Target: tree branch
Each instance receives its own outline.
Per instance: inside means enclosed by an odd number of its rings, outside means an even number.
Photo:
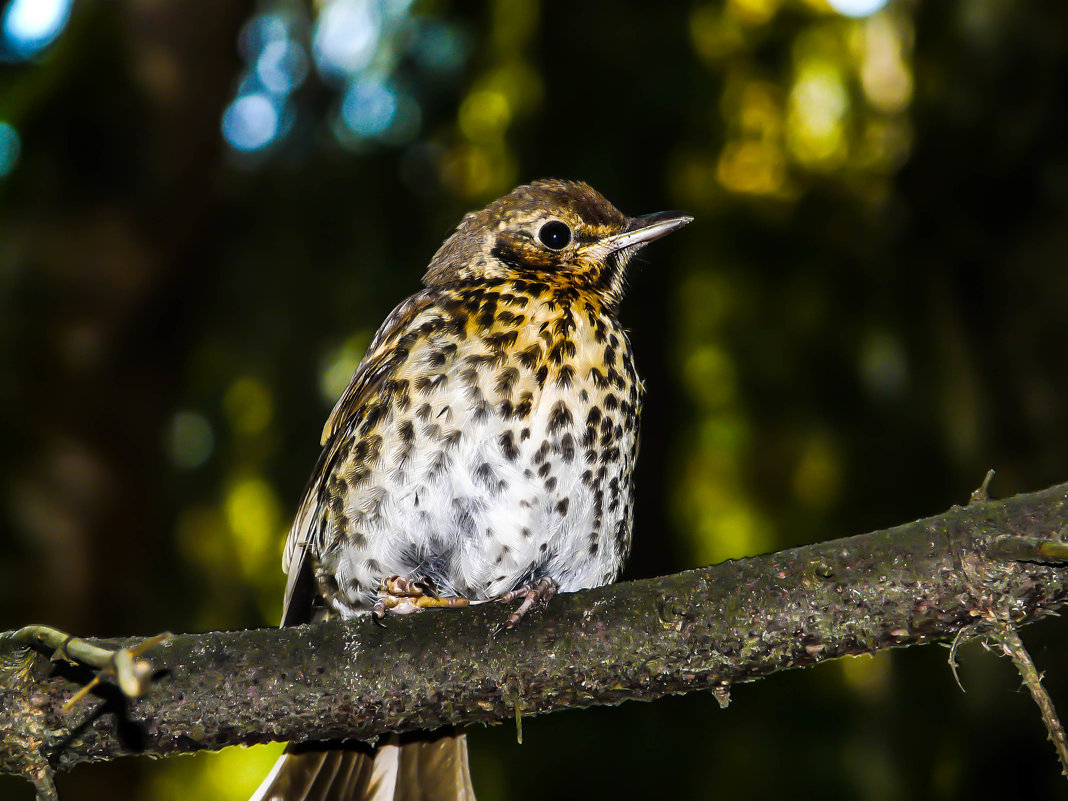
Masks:
[[[496,605],[394,618],[382,629],[367,619],[295,627],[181,635],[155,646],[147,656],[159,672],[149,696],[133,702],[109,685],[98,685],[88,699],[65,713],[62,706],[93,674],[83,667],[54,662],[23,644],[0,638],[0,771],[36,778],[84,762],[131,754],[169,754],[276,740],[369,739],[386,732],[493,721],[557,710],[712,689],[723,700],[731,684],[838,657],[945,639],[970,626],[1017,626],[1052,613],[1068,599],[1068,565],[1058,558],[1068,531],[1068,484],[1002,501],[980,502],[904,526],[648,580],[630,582],[555,598],[545,611],[532,613],[517,630],[491,635],[504,610]],[[107,647],[130,647],[138,640],[93,641]]]

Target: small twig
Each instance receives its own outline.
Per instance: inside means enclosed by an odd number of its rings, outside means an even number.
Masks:
[[[1040,711],[1050,739],[1053,743],[1061,763],[1062,773],[1068,778],[1068,739],[1054,708],[1052,700],[1041,682],[1041,677],[1016,630],[1007,624],[1003,624],[992,631],[989,636],[1000,644],[1005,654],[1011,658]]]
[[[514,717],[516,733],[516,738],[517,744],[522,745],[523,741],[522,714],[521,701],[518,692],[514,696]]]
[[[55,786],[54,779],[54,773],[50,768],[46,768],[39,772],[33,781],[36,793],[36,801],[59,801],[58,791]]]
[[[971,638],[974,634],[976,629],[976,625],[972,625],[960,629],[954,637],[949,649],[948,663],[950,667],[954,679],[962,693],[966,693],[958,673],[959,664],[956,659],[956,656],[960,645],[966,640]]]
[[[123,695],[132,698],[140,697],[146,692],[153,672],[152,664],[147,660],[139,658],[144,652],[171,638],[172,634],[166,632],[147,639],[132,648],[111,649],[98,646],[49,626],[41,625],[31,625],[6,635],[7,639],[33,646],[51,649],[51,661],[64,660],[96,668],[98,672],[93,679],[70,698],[63,706],[63,712],[67,711],[104,679],[114,678]]]
[[[504,695],[511,703],[513,710],[517,744],[522,745],[523,741],[523,700],[521,690],[521,681],[517,678],[510,678],[506,680],[504,688]]]
[[[1050,564],[1068,564],[1068,543],[1038,537],[1007,535],[1000,535],[993,538],[989,547],[989,552],[992,557],[1006,560]]]
[[[994,469],[989,469],[984,478],[979,488],[972,492],[968,501],[968,505],[983,503],[989,500],[988,489],[991,482],[995,474]]]

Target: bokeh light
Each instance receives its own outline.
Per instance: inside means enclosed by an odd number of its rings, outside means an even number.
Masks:
[[[909,378],[908,359],[900,342],[890,331],[880,331],[869,334],[860,342],[859,365],[860,375],[867,389],[872,396],[884,400],[893,400],[902,396],[908,388]]]
[[[356,80],[351,84],[342,101],[340,111],[341,117],[349,130],[358,136],[367,138],[379,136],[386,132],[394,121],[398,106],[397,91],[391,86],[378,80]]]
[[[322,399],[331,406],[335,403],[346,388],[371,339],[371,331],[362,330],[355,333],[326,355],[320,368],[319,388]]]
[[[800,506],[818,510],[830,507],[838,499],[841,477],[839,466],[840,461],[831,438],[825,432],[815,432],[809,434],[797,459],[793,477],[793,493]]]
[[[855,17],[866,17],[874,14],[885,6],[888,0],[828,0],[828,4],[836,11],[846,16]]]
[[[471,41],[455,24],[412,9],[410,0],[394,0],[382,3],[369,0],[323,0],[316,14],[280,1],[264,3],[266,9],[247,23],[241,34],[241,49],[248,66],[234,100],[227,109],[222,126],[227,143],[238,152],[268,154],[276,150],[294,128],[298,117],[307,112],[296,94],[314,68],[315,75],[335,96],[334,113],[326,125],[336,142],[355,152],[367,151],[377,145],[398,146],[415,142],[423,126],[423,99],[414,88],[449,81],[464,63]]]
[[[872,654],[865,654],[846,657],[837,663],[846,687],[859,696],[868,701],[878,701],[888,696],[892,689],[893,669],[892,653],[885,651]]]
[[[246,801],[263,780],[285,747],[283,742],[247,747],[231,747],[218,752],[205,752],[192,759],[175,759],[168,770],[156,773],[145,796],[156,801],[187,801],[191,796],[191,787],[195,792],[195,796],[220,801]]]
[[[343,81],[369,66],[377,53],[382,33],[382,20],[380,4],[371,0],[333,0],[323,9],[316,24],[312,47],[312,52],[317,68],[324,77]]]
[[[730,120],[730,137],[720,153],[717,169],[717,180],[726,188],[734,192],[757,195],[775,195],[782,192],[787,181],[787,161],[783,143],[783,104],[781,88],[767,81],[750,79],[743,74],[728,80],[722,103],[723,114]]]
[[[737,19],[744,25],[754,27],[765,24],[775,15],[781,4],[781,0],[727,0],[726,10],[729,15]]]
[[[274,412],[274,403],[271,391],[265,384],[255,377],[247,376],[235,381],[226,392],[224,398],[224,406],[231,424],[237,433],[255,435],[264,431],[271,422]]]
[[[790,94],[787,122],[787,141],[793,155],[802,163],[811,167],[829,168],[840,165],[846,159],[847,147],[845,125],[850,106],[849,97],[842,74],[837,64],[829,60],[809,59],[801,66]]]
[[[222,130],[227,142],[236,150],[250,152],[262,150],[274,141],[280,131],[281,121],[280,109],[275,100],[265,93],[253,93],[237,97],[224,112]]]
[[[183,411],[175,414],[171,420],[166,432],[165,443],[168,454],[172,462],[180,467],[189,469],[199,467],[209,459],[214,449],[214,434],[210,423],[203,415],[192,411]]]
[[[499,139],[503,136],[512,117],[512,110],[507,97],[502,92],[489,90],[474,91],[464,100],[459,110],[458,120],[460,129],[466,137],[474,141],[483,141]]]
[[[903,24],[886,15],[879,15],[865,21],[862,34],[863,40],[860,74],[863,89],[867,98],[873,107],[885,113],[899,113],[906,108],[912,97],[912,77],[906,60]]]
[[[9,123],[0,121],[0,178],[10,174],[16,165],[21,151],[21,141],[17,130]]]
[[[262,154],[271,152],[287,135],[294,125],[295,109],[291,96],[305,83],[309,70],[309,61],[304,40],[306,27],[302,14],[282,4],[254,17],[243,28],[240,39],[240,47],[248,66],[240,82],[235,98],[224,111],[222,125],[223,137],[234,151],[247,154]]]
[[[71,10],[72,0],[15,0],[7,8],[0,24],[3,40],[3,50],[18,59],[29,59],[41,52],[57,38],[69,20]]]
[[[470,44],[468,38],[454,26],[439,20],[424,19],[414,32],[412,51],[415,58],[427,68],[437,73],[450,73],[456,71],[464,64]]]
[[[272,487],[262,476],[246,476],[236,481],[227,492],[225,503],[225,517],[234,542],[234,552],[243,575],[250,580],[257,580],[263,576],[269,576],[275,572],[278,545],[284,537],[285,529],[282,520],[282,508]]]
[[[256,60],[256,75],[267,90],[276,95],[285,95],[294,91],[303,83],[308,70],[307,60],[303,49],[285,38],[279,38],[266,43]]]

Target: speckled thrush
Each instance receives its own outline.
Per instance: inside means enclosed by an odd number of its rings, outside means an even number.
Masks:
[[[323,429],[324,448],[288,538],[283,562],[288,575],[284,625],[328,615],[388,614],[495,599],[520,602],[502,624],[513,627],[537,600],[614,581],[630,546],[634,468],[643,388],[636,372],[629,340],[617,317],[628,261],[643,246],[691,221],[675,211],[628,218],[585,183],[543,180],[519,187],[480,211],[468,213],[434,256],[424,277],[425,288],[400,304],[383,323]],[[447,732],[367,747],[286,753],[257,795],[261,799],[473,799],[463,735]]]

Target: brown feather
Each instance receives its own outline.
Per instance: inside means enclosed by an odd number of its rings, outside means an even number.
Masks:
[[[250,801],[475,801],[468,765],[466,736],[448,728],[434,732],[385,737],[376,748],[363,743],[333,744],[329,746],[290,746]]]

